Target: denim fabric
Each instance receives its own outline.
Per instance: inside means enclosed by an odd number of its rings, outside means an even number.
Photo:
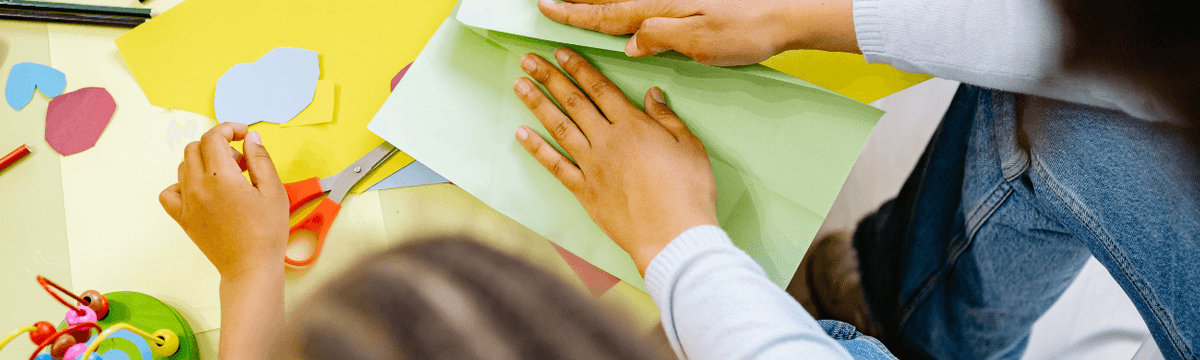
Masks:
[[[819,320],[819,324],[825,332],[842,346],[857,360],[898,360],[894,355],[890,353],[886,347],[876,339],[858,332],[854,326],[846,323],[834,320]]]
[[[1186,144],[1177,127],[1143,121],[1109,110],[962,85],[916,168],[898,195],[860,223],[855,238],[868,306],[885,331],[881,339],[901,358],[972,359],[1018,359],[1024,352],[1033,322],[1047,310],[1073,280],[1090,254],[1106,267],[1135,304],[1167,359],[1196,359],[1200,329],[1200,156]]]

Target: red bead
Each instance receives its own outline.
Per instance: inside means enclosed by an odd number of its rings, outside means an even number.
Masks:
[[[97,318],[101,320],[105,318],[109,309],[109,304],[106,297],[105,297],[97,291],[93,290],[89,290],[84,292],[79,296],[89,303],[81,305],[86,305],[96,312]]]
[[[56,329],[53,324],[45,321],[40,321],[35,324],[36,329],[30,332],[30,338],[35,345],[40,345],[56,332]]]
[[[51,356],[56,359],[62,359],[68,349],[69,348],[77,343],[74,337],[70,335],[65,334],[60,336],[56,339],[51,347]]]

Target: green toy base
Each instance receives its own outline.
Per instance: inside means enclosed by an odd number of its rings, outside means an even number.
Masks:
[[[167,357],[154,356],[155,360],[165,359],[178,360],[199,360],[199,349],[194,333],[185,319],[176,311],[168,305],[150,296],[135,292],[114,292],[103,295],[109,300],[109,312],[105,318],[97,322],[101,327],[106,329],[114,324],[125,323],[149,333],[165,328],[171,330],[179,337],[180,343],[179,349],[174,355]],[[137,348],[130,342],[119,339],[104,340],[98,348],[98,352],[102,353],[115,349],[124,351],[129,355],[131,360],[135,360],[139,357]],[[66,323],[60,323],[59,328],[63,328]]]

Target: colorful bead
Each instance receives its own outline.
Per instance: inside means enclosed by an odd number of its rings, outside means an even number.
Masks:
[[[80,315],[74,310],[70,310],[66,313],[65,318],[66,322],[71,326],[82,323],[91,322],[97,322],[97,315],[95,311],[86,306],[77,306],[76,309],[84,311],[84,315]]]
[[[86,351],[88,345],[85,343],[78,343],[68,348],[63,356],[63,360],[74,360],[79,357],[82,353]]]
[[[154,332],[153,335],[157,338],[150,342],[151,349],[154,355],[160,357],[168,357],[173,355],[178,351],[180,343],[178,336],[173,331],[164,328]]]
[[[56,329],[53,324],[45,321],[40,321],[35,324],[36,329],[29,332],[30,338],[35,345],[40,345],[49,339],[56,331]]]
[[[97,315],[98,319],[103,320],[107,315],[109,308],[109,304],[107,298],[105,297],[97,291],[93,290],[89,290],[84,292],[79,296],[89,303],[81,305],[85,305],[92,309]]]
[[[51,347],[50,352],[53,358],[58,359],[62,359],[65,354],[69,348],[77,344],[74,337],[68,334],[65,334],[58,337],[54,342]]]

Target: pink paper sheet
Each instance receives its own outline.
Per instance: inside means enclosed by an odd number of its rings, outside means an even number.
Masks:
[[[390,85],[392,90],[396,87],[399,82],[403,77],[408,70],[411,65],[411,63],[407,65],[395,75],[391,81]]]
[[[45,134],[45,139],[54,150],[64,156],[68,156],[84,151],[93,147],[115,113],[116,105],[112,97],[104,88],[94,87],[88,87],[58,96],[49,103],[46,119]]]
[[[568,264],[580,278],[592,294],[597,297],[601,296],[621,280],[591,264],[579,257],[560,247],[556,244],[552,244]]]

